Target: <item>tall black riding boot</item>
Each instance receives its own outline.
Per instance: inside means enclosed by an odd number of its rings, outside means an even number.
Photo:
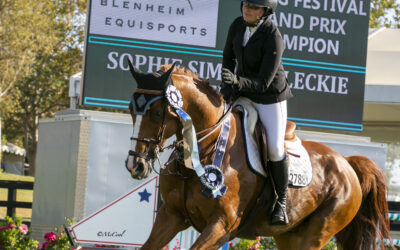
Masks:
[[[288,186],[288,165],[289,165],[287,155],[283,160],[275,162],[270,161],[270,165],[272,177],[275,184],[276,191],[278,196],[278,198],[272,213],[271,217],[271,221],[270,221],[272,225],[284,225],[288,224],[288,219],[286,211],[286,201]]]

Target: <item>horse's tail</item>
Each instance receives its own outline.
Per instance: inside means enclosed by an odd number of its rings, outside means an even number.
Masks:
[[[388,207],[386,198],[387,188],[385,177],[381,169],[371,160],[362,156],[345,157],[356,173],[360,182],[363,196],[361,207],[356,215],[349,225],[348,225],[335,236],[337,243],[339,249],[377,249],[376,239],[379,238],[382,249],[385,249],[382,244],[384,239],[390,239],[390,227],[388,215]]]

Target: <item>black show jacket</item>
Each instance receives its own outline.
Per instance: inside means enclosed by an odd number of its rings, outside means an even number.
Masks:
[[[243,48],[243,38],[246,27],[242,17],[238,17],[231,25],[228,34],[223,54],[223,67],[228,68],[232,73],[237,68],[236,74],[239,80],[239,95],[246,97],[256,103],[265,104],[271,104],[286,100],[293,96],[290,89],[282,64],[281,59],[284,49],[283,41],[280,32],[274,23],[268,18],[260,25]]]

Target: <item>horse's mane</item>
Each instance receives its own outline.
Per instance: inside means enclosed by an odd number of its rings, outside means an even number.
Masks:
[[[197,74],[183,66],[179,66],[181,67],[175,67],[172,73],[173,75],[178,76],[187,77],[192,78],[193,82],[197,85],[200,85],[211,91],[219,96],[221,94],[220,93],[210,86],[210,82],[207,80],[200,78]],[[162,65],[161,64],[160,69],[165,72],[166,71],[172,67],[172,64],[168,64],[170,65]]]

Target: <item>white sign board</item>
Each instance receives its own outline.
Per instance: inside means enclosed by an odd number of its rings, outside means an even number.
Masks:
[[[137,1],[115,0],[92,0],[90,10],[90,27],[89,34],[94,34],[125,38],[147,40],[172,43],[196,45],[215,48],[216,44],[218,17],[218,12],[219,0],[204,0],[200,1],[186,0],[176,0],[172,1],[158,0],[143,0]],[[202,22],[197,21],[202,19]]]
[[[142,246],[149,236],[156,217],[158,175],[139,186],[102,208],[92,214],[69,228],[75,241],[79,243],[86,244],[124,245],[127,246]]]

